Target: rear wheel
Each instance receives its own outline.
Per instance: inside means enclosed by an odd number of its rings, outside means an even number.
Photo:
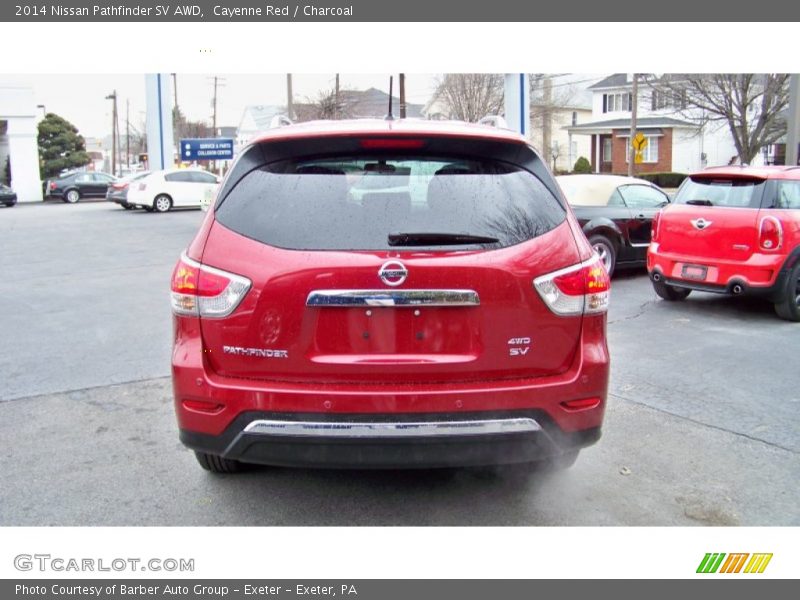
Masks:
[[[80,194],[78,190],[74,189],[67,191],[64,197],[64,201],[68,203],[74,203],[78,202],[80,198]]]
[[[616,250],[613,242],[603,235],[594,235],[589,238],[590,243],[602,262],[609,276],[611,276],[615,268],[616,256]]]
[[[786,286],[782,300],[774,304],[777,315],[783,319],[796,322],[800,320],[800,260],[790,272],[789,279]]]
[[[195,455],[198,462],[202,468],[210,472],[224,474],[235,473],[241,470],[242,465],[240,462],[219,456],[198,451],[195,451]]]
[[[168,195],[162,194],[155,198],[153,205],[153,207],[156,212],[163,213],[169,211],[172,207],[172,200]]]
[[[658,296],[665,300],[672,301],[680,301],[686,299],[692,290],[677,287],[667,284],[662,280],[658,281],[653,281],[653,288]]]
[[[130,210],[134,209],[134,206],[130,204],[124,204],[122,205],[125,210]]]

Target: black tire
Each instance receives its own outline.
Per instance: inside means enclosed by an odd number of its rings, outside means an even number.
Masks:
[[[156,196],[153,202],[153,208],[155,212],[164,213],[169,211],[172,207],[172,199],[168,195],[164,194],[160,194]]]
[[[129,204],[122,204],[122,207],[126,210],[130,210],[134,209],[134,206]]]
[[[229,474],[239,472],[243,466],[240,462],[215,455],[204,453],[199,451],[195,451],[196,459],[203,469],[213,473],[224,474]]]
[[[67,203],[77,203],[80,199],[80,194],[79,190],[75,189],[70,189],[64,193],[63,201]]]
[[[5,206],[9,208],[15,206],[16,202],[7,202],[9,203],[5,203]]]
[[[662,279],[659,281],[653,281],[653,287],[657,295],[661,298],[668,301],[681,301],[686,299],[692,291],[688,289],[676,287],[665,283]]]
[[[143,206],[144,210],[148,212],[154,212],[154,210],[152,206]]]
[[[778,316],[783,319],[796,322],[800,321],[800,260],[790,271],[788,280],[781,301],[775,303],[774,307]]]
[[[589,237],[589,241],[595,251],[600,257],[608,273],[609,277],[612,275],[615,269],[616,259],[616,246],[611,240],[603,235],[598,234]]]

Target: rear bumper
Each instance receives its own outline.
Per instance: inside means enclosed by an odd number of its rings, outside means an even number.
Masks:
[[[295,467],[349,468],[429,468],[507,464],[533,461],[579,449],[596,442],[600,436],[600,427],[571,433],[562,432],[544,413],[527,411],[469,415],[459,414],[374,415],[292,415],[268,413],[247,413],[240,415],[219,437],[182,430],[180,439],[188,448],[248,463]]]
[[[759,296],[769,299],[776,299],[785,288],[790,269],[785,254],[772,254],[754,253],[745,261],[723,260],[681,255],[661,252],[657,243],[652,243],[649,249],[647,260],[647,268],[651,279],[661,277],[665,283],[677,287],[723,294]],[[698,265],[707,267],[707,278],[702,281],[688,279],[682,276],[683,265]]]

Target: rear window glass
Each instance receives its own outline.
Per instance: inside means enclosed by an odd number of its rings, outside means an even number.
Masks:
[[[759,206],[765,182],[760,179],[730,178],[718,178],[699,177],[695,178],[688,178],[681,187],[675,199],[675,203],[747,208],[755,208]]]
[[[381,250],[399,247],[388,242],[391,234],[436,234],[477,236],[498,240],[490,243],[442,243],[421,235],[425,242],[414,246],[439,249],[510,246],[536,237],[554,228],[565,220],[565,210],[537,177],[525,170],[498,161],[404,156],[355,157],[276,162],[248,173],[234,188],[217,209],[217,220],[228,228],[260,242],[287,249],[350,250]]]

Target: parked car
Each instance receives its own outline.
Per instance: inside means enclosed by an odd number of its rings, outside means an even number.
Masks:
[[[127,199],[128,204],[143,208],[149,211],[166,212],[174,208],[200,208],[205,197],[216,192],[220,180],[216,175],[197,169],[170,169],[153,172],[138,181],[129,188]]]
[[[182,442],[194,451],[203,469],[231,473],[243,463],[295,466],[398,468],[535,463],[564,468],[600,436],[609,376],[605,323],[610,281],[540,156],[516,133],[487,126],[434,122],[367,120],[293,125],[270,131],[246,148],[232,168],[199,231],[174,268],[170,292],[175,328],[172,367],[176,410]],[[380,192],[352,195],[353,171],[390,179],[372,188]],[[400,169],[408,169],[408,189],[426,193],[385,192],[396,187],[390,178]]]
[[[3,184],[0,184],[0,203],[4,204],[6,207],[10,207],[14,206],[17,202],[17,196],[15,192],[9,187]]]
[[[127,202],[127,196],[129,188],[134,182],[147,176],[149,173],[147,170],[142,172],[131,174],[117,180],[108,187],[106,197],[107,200],[118,204],[127,210],[133,209],[135,207]]]
[[[652,219],[656,213],[670,202],[668,195],[655,185],[643,179],[601,174],[585,174],[556,177],[586,236],[599,256],[610,276],[618,266],[644,266],[650,240]]]
[[[117,180],[113,175],[100,172],[76,172],[54,179],[48,180],[45,185],[46,195],[50,197],[57,197],[68,203],[77,203],[81,198],[98,197],[105,197],[109,186]]]
[[[727,167],[708,169],[690,176],[679,188],[673,205],[663,211],[653,224],[653,239],[648,256],[648,269],[656,293],[665,300],[684,300],[693,289],[724,294],[757,296],[775,304],[777,315],[787,320],[800,321],[800,167]]]

